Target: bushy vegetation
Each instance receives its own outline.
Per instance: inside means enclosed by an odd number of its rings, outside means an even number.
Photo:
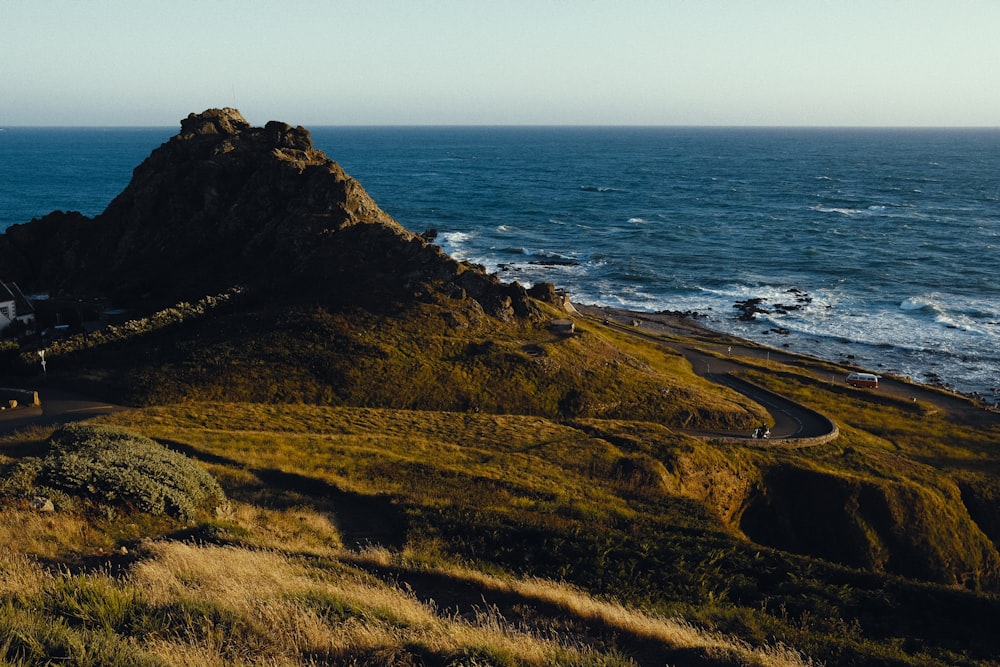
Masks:
[[[147,438],[129,431],[105,426],[82,424],[69,424],[56,431],[48,440],[49,451],[43,458],[29,458],[18,463],[9,478],[17,481],[22,494],[41,493],[46,489],[53,489],[73,497],[82,497],[109,507],[122,507],[156,515],[165,515],[186,520],[194,517],[198,512],[213,508],[223,501],[224,493],[214,478],[194,461]],[[9,481],[6,489],[12,490]]]

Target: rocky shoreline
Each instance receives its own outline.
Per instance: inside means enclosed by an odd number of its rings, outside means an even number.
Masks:
[[[636,326],[650,333],[677,336],[687,336],[718,343],[729,343],[744,350],[757,350],[756,354],[768,354],[768,358],[799,359],[803,361],[823,361],[841,366],[846,370],[867,371],[871,369],[853,365],[850,360],[823,359],[789,349],[772,347],[733,335],[709,329],[698,322],[698,312],[672,311],[645,312],[606,306],[572,303],[572,309],[583,315],[630,326]],[[1000,405],[990,402],[981,394],[959,392],[943,383],[928,382],[916,383],[909,379],[879,374],[883,381],[894,380],[890,383],[881,385],[882,393],[888,393],[889,385],[927,391],[922,397],[933,396],[932,402],[945,402],[951,410],[973,408],[977,410],[986,410],[994,414],[1000,411]]]

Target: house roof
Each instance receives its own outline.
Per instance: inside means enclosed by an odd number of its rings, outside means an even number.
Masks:
[[[33,314],[35,309],[21,291],[17,284],[12,282],[7,282],[0,280],[0,302],[9,301],[13,301],[15,305],[15,311],[19,317]]]

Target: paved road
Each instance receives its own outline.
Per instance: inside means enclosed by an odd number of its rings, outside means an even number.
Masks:
[[[74,394],[57,390],[39,389],[40,406],[25,406],[0,411],[0,434],[7,433],[32,425],[52,425],[81,420],[103,414],[108,414],[126,409],[124,407],[103,402],[91,400]]]
[[[590,307],[577,307],[579,312],[630,334],[671,347],[687,358],[697,374],[730,387],[748,396],[768,409],[775,421],[771,438],[800,438],[821,436],[831,426],[825,417],[787,399],[782,402],[769,402],[754,393],[761,390],[746,382],[741,389],[739,379],[729,374],[746,368],[740,359],[766,359],[803,370],[815,380],[829,385],[830,390],[880,403],[915,403],[926,409],[943,412],[952,422],[979,427],[988,427],[1000,424],[1000,411],[982,406],[966,397],[931,386],[916,384],[888,377],[881,377],[877,390],[849,388],[843,380],[847,373],[857,369],[844,367],[831,374],[831,364],[825,361],[753,344],[743,340],[707,330],[682,318],[672,317],[658,318],[656,314],[634,313],[628,311]],[[695,339],[695,343],[681,343],[676,337]],[[794,427],[792,422],[800,422],[801,428]]]
[[[708,353],[694,345],[667,339],[658,334],[646,333],[612,318],[604,317],[602,323],[634,336],[669,347],[682,355],[688,360],[696,374],[718,384],[724,385],[746,396],[766,409],[771,416],[770,431],[770,440],[818,438],[836,433],[836,427],[830,419],[809,408],[738,377],[734,373],[745,368],[732,353],[735,346],[740,346],[738,341],[725,341],[726,356],[720,357]],[[707,431],[685,430],[689,434],[699,437],[720,438],[732,438],[753,440],[751,434],[744,431]]]
[[[814,438],[831,434],[834,429],[832,421],[813,410],[780,395],[737,377],[734,373],[744,368],[736,361],[709,355],[692,346],[665,341],[655,336],[645,336],[636,332],[630,332],[671,348],[682,354],[691,364],[696,374],[718,384],[724,385],[746,396],[766,409],[771,415],[771,439]],[[741,432],[717,432],[709,436],[751,438],[748,434]]]
[[[751,345],[742,345],[737,342],[722,341],[700,344],[701,349],[713,351],[721,355],[731,355],[738,364],[739,357],[765,358],[784,365],[799,368],[816,381],[828,385],[830,390],[854,397],[860,397],[875,403],[915,404],[924,409],[944,413],[951,422],[978,427],[988,427],[1000,424],[1000,412],[996,408],[977,403],[968,397],[933,386],[918,384],[890,377],[880,376],[878,389],[853,388],[846,385],[845,376],[850,372],[863,369],[843,367],[831,375],[830,363],[809,357]]]

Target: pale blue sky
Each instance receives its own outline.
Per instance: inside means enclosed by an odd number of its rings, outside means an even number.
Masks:
[[[308,126],[374,124],[472,124],[1000,126],[1000,0],[381,0],[284,2],[261,0],[0,0],[0,125],[174,125],[189,112],[234,105],[256,126],[272,119]]]

